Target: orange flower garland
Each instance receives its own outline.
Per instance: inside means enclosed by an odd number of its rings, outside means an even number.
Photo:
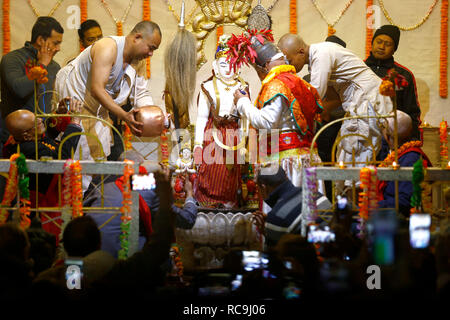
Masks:
[[[71,197],[72,207],[72,217],[74,218],[78,217],[83,216],[82,207],[83,194],[82,191],[82,183],[81,166],[79,161],[75,161],[70,165],[71,173],[71,191],[72,199]]]
[[[404,150],[417,147],[421,148],[423,144],[422,141],[412,141],[404,143],[400,148],[398,148],[397,154],[401,154]],[[379,164],[379,167],[388,167],[392,165],[393,161],[395,161],[395,152],[391,151],[388,156],[384,159],[382,163]]]
[[[143,20],[146,21],[150,21],[151,11],[150,0],[143,0]],[[151,70],[150,59],[148,56],[146,59],[146,76],[148,80],[151,76]]]
[[[126,151],[132,149],[132,145],[131,140],[133,136],[129,127],[125,122],[124,127],[124,141],[125,145],[124,147]]]
[[[441,9],[441,27],[440,42],[441,46],[440,47],[440,68],[439,95],[443,98],[447,98],[448,92],[448,81],[447,77],[448,75],[447,71],[448,57],[448,48],[447,44],[448,40],[448,0],[442,0]]]
[[[362,236],[364,234],[366,221],[368,220],[370,211],[377,208],[377,173],[375,167],[365,167],[360,170],[360,178],[361,184],[360,186],[363,191],[359,193],[359,212],[360,220],[359,231],[360,231],[359,235]]]
[[[297,0],[290,0],[289,11],[290,20],[289,23],[289,32],[292,34],[297,34]]]
[[[373,6],[373,0],[367,0],[366,3],[366,36],[365,53],[367,58],[370,54],[372,48],[372,44],[373,32],[372,26],[369,26],[369,23],[368,23],[370,15],[369,14],[369,8],[372,8]]]
[[[448,150],[447,141],[448,143],[447,136],[448,136],[447,129],[448,129],[447,122],[443,120],[440,124],[439,130],[440,144],[440,148],[441,166],[443,169],[447,167],[448,157]]]
[[[82,23],[87,20],[87,0],[80,0],[80,23]]]
[[[380,94],[384,95],[384,96],[395,97],[396,93],[395,91],[394,84],[389,80],[383,80],[379,88],[379,90]]]
[[[180,249],[177,244],[173,244],[173,245],[171,248],[171,257],[174,263],[177,274],[180,279],[181,282],[183,282],[182,276],[183,277],[184,268],[180,255]]]
[[[0,211],[0,225],[6,223],[7,219],[8,219],[9,213],[7,209],[4,209],[4,207],[9,207],[12,201],[16,196],[17,192],[18,180],[18,170],[16,160],[19,156],[17,152],[10,157],[10,164],[9,173],[2,202],[1,202],[0,206],[2,207]]]
[[[28,79],[31,80],[37,80],[35,81],[39,84],[43,84],[48,82],[48,78],[47,77],[48,73],[46,69],[39,65],[40,66],[34,66],[30,69],[28,70],[27,75]]]
[[[3,0],[3,7],[2,5],[3,13],[3,20],[2,24],[3,30],[3,55],[7,54],[10,50],[10,23],[9,19],[10,15],[10,1],[8,0]]]

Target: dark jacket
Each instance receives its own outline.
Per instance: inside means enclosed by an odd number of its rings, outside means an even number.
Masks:
[[[0,107],[3,120],[10,113],[19,109],[26,109],[34,112],[34,81],[28,79],[25,71],[26,61],[37,60],[37,49],[33,47],[30,42],[26,42],[22,48],[10,52],[1,58],[0,66],[1,88],[1,102]],[[44,84],[39,85],[39,94],[45,91],[52,90],[55,82],[56,75],[60,68],[59,64],[52,60],[47,67],[43,66],[48,71],[48,82]],[[50,113],[52,94],[46,94],[39,101],[40,109],[43,111],[45,105],[45,112]]]
[[[382,60],[376,59],[372,54],[364,61],[380,78],[384,78],[389,70],[393,68],[401,75],[405,78],[408,83],[408,86],[400,90],[396,91],[397,108],[411,116],[413,125],[412,138],[419,140],[421,140],[421,134],[419,128],[421,122],[420,117],[421,112],[417,92],[416,84],[414,75],[410,70],[396,62],[392,56],[390,59]]]
[[[51,157],[54,159],[58,159],[59,142],[49,138],[46,133],[38,142],[38,158],[45,157]],[[76,135],[68,139],[61,147],[61,159],[67,159],[71,158],[72,152],[76,150],[80,136]],[[34,140],[20,143],[20,152],[24,154],[27,159],[36,159],[36,145]],[[39,192],[45,194],[53,177],[53,174],[43,174],[39,174]],[[12,143],[4,145],[3,156],[8,159],[13,154],[17,152],[17,143]],[[69,124],[66,129],[61,139],[61,141],[70,134],[77,132],[81,132],[82,130],[80,126],[73,124]],[[30,190],[35,190],[35,186],[36,174],[30,174]]]
[[[399,211],[405,215],[405,216],[409,216],[410,209],[411,207],[410,202],[413,191],[413,187],[412,182],[408,181],[398,181],[399,199]],[[395,181],[388,181],[383,193],[384,200],[379,201],[379,208],[395,208]],[[421,157],[421,154],[414,152],[409,152],[398,158],[400,167],[412,167],[417,160]]]
[[[266,244],[269,246],[275,245],[282,236],[287,233],[300,233],[301,227],[301,221],[300,216],[302,212],[302,189],[293,185],[289,180],[287,180],[277,187],[268,197],[265,201],[272,209],[267,215],[265,227]],[[316,200],[318,209],[330,208],[330,203],[326,197],[321,194],[319,194]]]

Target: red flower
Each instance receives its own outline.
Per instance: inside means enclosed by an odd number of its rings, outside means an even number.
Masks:
[[[403,88],[408,86],[408,82],[405,77],[401,75],[393,68],[388,71],[387,76],[382,80],[389,80],[394,83],[395,83],[395,90],[400,90],[400,88]]]

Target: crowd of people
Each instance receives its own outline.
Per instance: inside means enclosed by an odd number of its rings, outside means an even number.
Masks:
[[[450,225],[447,220],[440,221],[427,246],[416,248],[410,240],[413,235],[408,228],[412,182],[401,182],[399,197],[399,214],[387,208],[395,208],[395,186],[390,182],[380,184],[380,211],[374,212],[364,230],[358,230],[357,214],[345,198],[341,198],[330,222],[318,218],[313,229],[302,235],[302,168],[308,165],[311,144],[319,122],[325,123],[346,115],[359,116],[390,115],[393,109],[392,99],[381,94],[379,89],[382,79],[393,68],[405,77],[408,86],[399,87],[396,96],[398,127],[398,158],[400,166],[411,166],[420,158],[432,165],[421,148],[420,113],[414,76],[408,69],[394,62],[393,55],[399,44],[400,32],[395,26],[383,26],[374,33],[372,54],[365,62],[347,48],[345,42],[335,36],[324,42],[308,45],[299,35],[286,34],[275,44],[267,34],[249,37],[254,51],[251,56],[242,55],[241,45],[222,42],[216,53],[212,77],[202,84],[194,152],[199,169],[197,180],[182,170],[182,191],[171,183],[172,173],[168,167],[148,163],[136,152],[127,152],[126,158],[139,165],[141,173],[154,173],[157,188],[139,191],[139,250],[127,259],[117,260],[120,248],[121,220],[117,214],[100,214],[92,211],[67,223],[60,241],[58,232],[38,216],[33,216],[31,227],[25,231],[11,221],[0,226],[0,301],[28,299],[62,302],[115,299],[126,292],[127,301],[141,300],[209,298],[275,300],[309,302],[324,298],[339,301],[366,301],[405,298],[430,300],[448,298],[450,285]],[[128,35],[103,37],[100,25],[95,20],[87,20],[79,28],[80,45],[85,49],[61,68],[53,59],[63,40],[64,28],[52,17],[39,17],[32,29],[31,41],[2,57],[0,64],[1,88],[1,138],[3,157],[8,158],[19,148],[29,160],[43,157],[62,158],[125,160],[124,147],[105,122],[113,122],[120,131],[125,123],[133,134],[139,136],[145,125],[136,118],[141,107],[154,105],[141,65],[160,46],[163,34],[156,22],[140,21]],[[253,130],[280,130],[277,170],[255,171],[257,192],[264,205],[254,213],[253,222],[265,241],[260,252],[232,250],[226,255],[222,267],[211,272],[189,271],[182,277],[174,275],[170,249],[175,239],[174,228],[192,229],[198,213],[198,202],[233,207],[239,204],[238,192],[242,167],[204,162],[208,145],[221,145],[215,136],[207,136],[207,129],[218,128],[224,135],[241,125],[236,118],[246,118]],[[391,118],[383,122],[368,117],[344,121],[330,133],[331,139],[318,140],[319,155],[329,156],[338,130],[340,135],[357,134],[343,138],[338,148],[337,160],[362,165],[372,159],[388,159],[394,147],[394,124]],[[111,176],[104,182],[103,195],[95,187],[96,177],[83,176],[84,206],[120,207],[123,200],[124,176]],[[40,174],[38,187],[35,180],[30,179],[30,191],[39,193],[39,207],[57,206],[57,175]],[[249,91],[242,87],[246,83],[235,73],[243,59],[253,66],[262,83],[255,105],[250,100]],[[70,117],[35,119],[34,81],[29,76],[30,63],[45,70],[47,79],[37,89],[42,96],[37,103],[43,113],[70,114]],[[164,123],[166,127],[186,127],[186,116],[173,100]],[[315,202],[318,210],[331,208],[331,192],[329,187],[320,187]],[[378,280],[369,281],[368,268],[375,265],[381,268]],[[173,198],[175,192],[184,192],[184,206],[175,206]],[[68,270],[74,264],[83,270],[78,280],[74,280]],[[185,30],[179,32],[180,43],[192,43],[193,37]],[[298,74],[308,64],[310,74],[306,82]],[[234,59],[224,59],[228,52],[239,53]],[[230,149],[237,154],[239,148],[236,139]],[[58,98],[45,93],[54,88]],[[390,221],[389,228],[378,227],[385,221]],[[60,223],[58,215],[46,216]],[[68,138],[58,154],[59,143]]]

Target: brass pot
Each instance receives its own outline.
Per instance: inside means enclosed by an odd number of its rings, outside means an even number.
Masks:
[[[156,106],[143,106],[145,107],[137,108],[138,112],[136,112],[135,117],[136,121],[143,123],[142,136],[145,137],[156,137],[161,135],[164,129],[164,125],[165,119],[163,112],[160,107]]]

